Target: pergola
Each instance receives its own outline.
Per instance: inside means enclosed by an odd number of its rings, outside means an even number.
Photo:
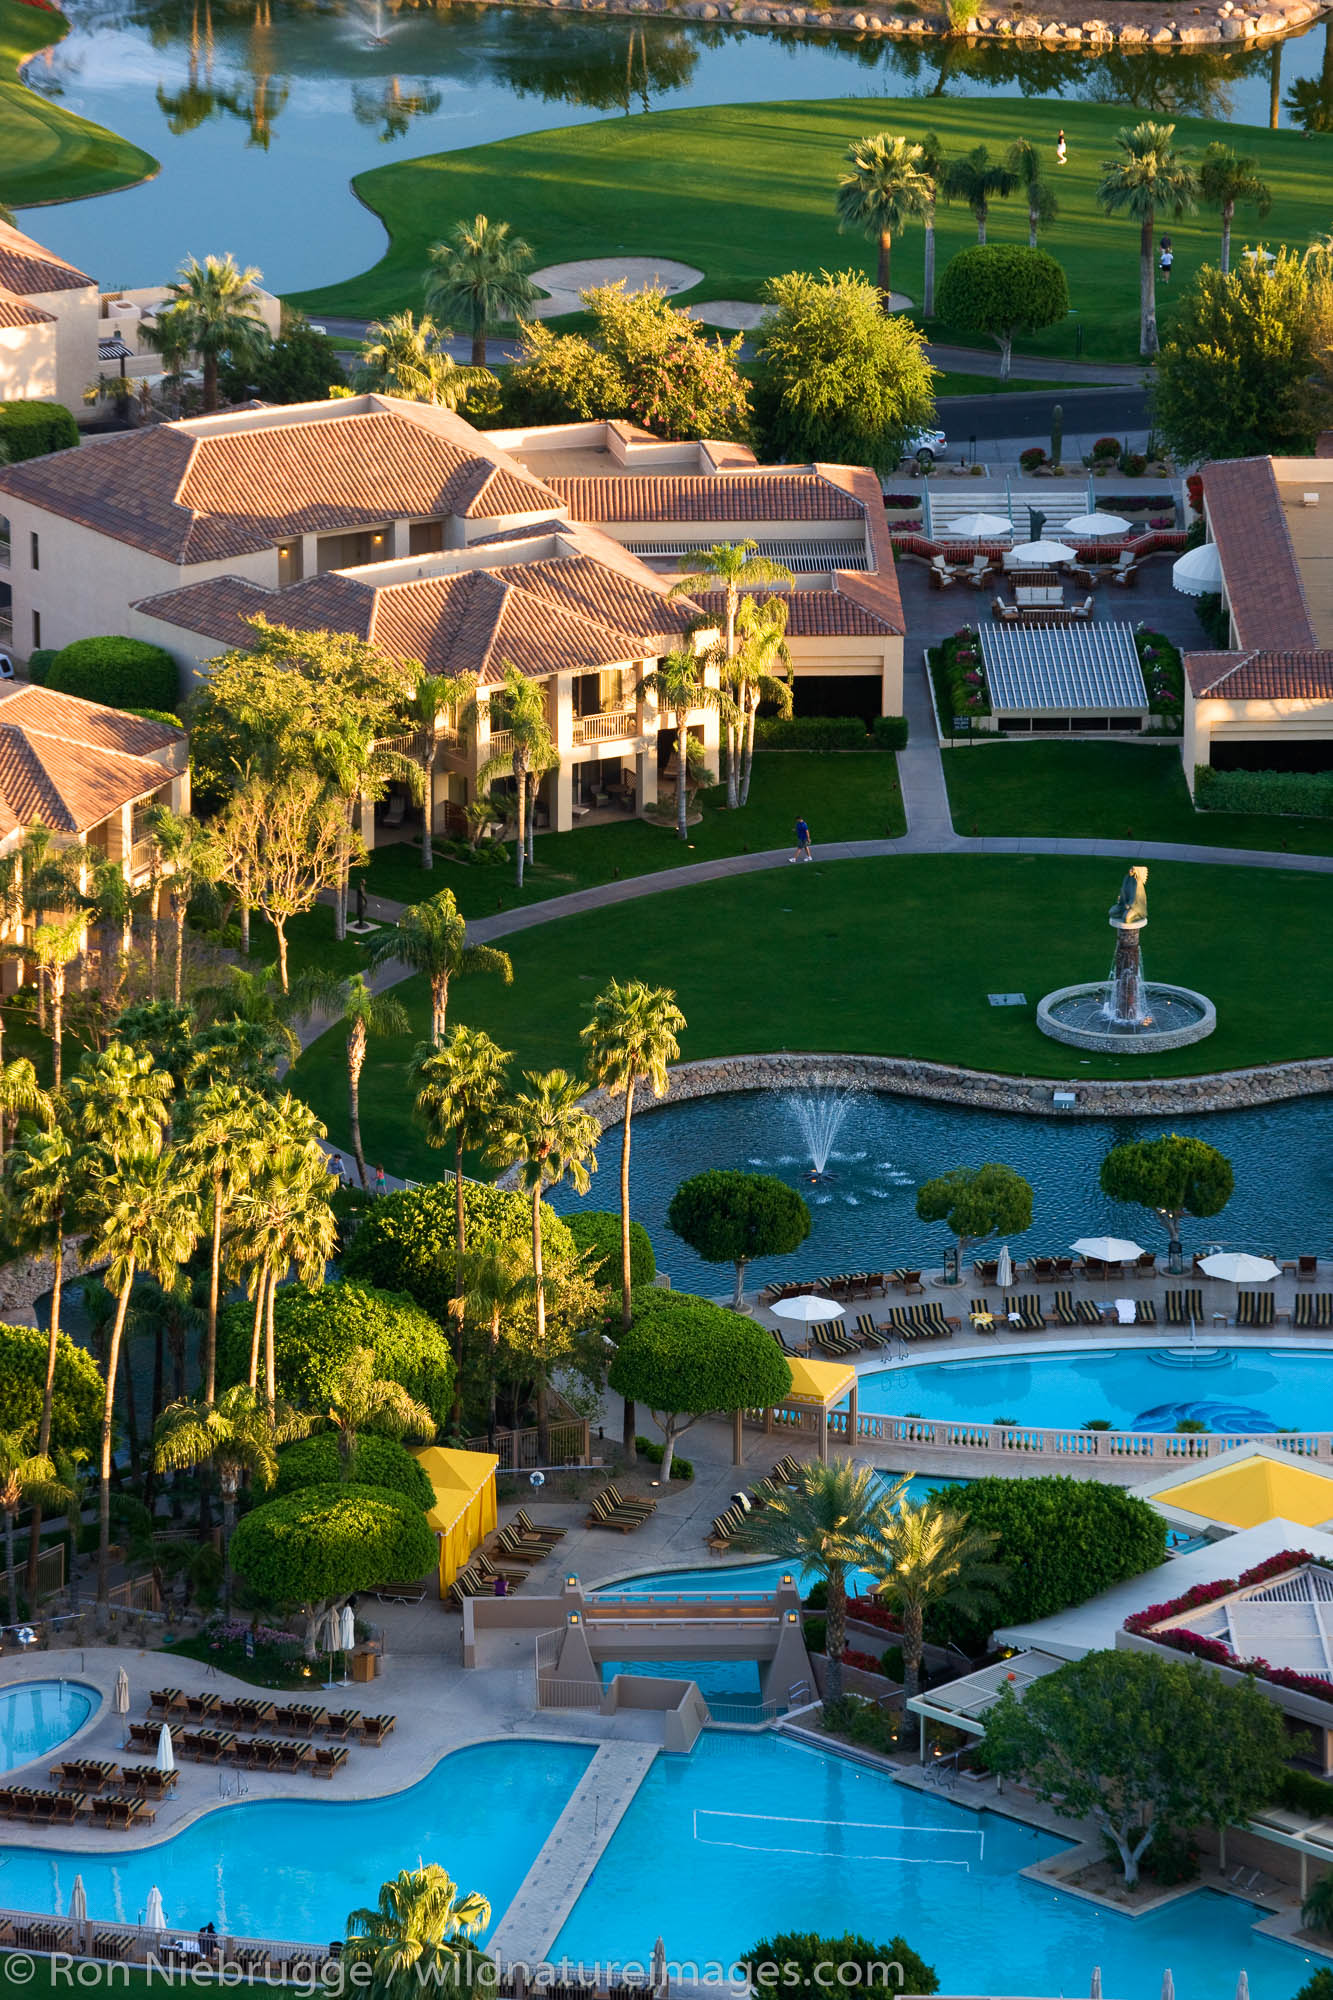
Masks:
[[[819,1409],[821,1419],[819,1427],[819,1454],[821,1462],[828,1462],[828,1415],[844,1398],[848,1398],[848,1441],[854,1441],[858,1414],[857,1375],[855,1367],[843,1362],[820,1361],[801,1357],[788,1357],[793,1381],[788,1402]]]
[[[1017,626],[995,623],[980,627],[983,665],[992,712],[1001,728],[1025,721],[1039,727],[1053,716],[1066,717],[1073,728],[1086,718],[1144,718],[1150,708],[1131,625],[1120,623]]]
[[[921,1718],[929,1718],[978,1738],[985,1734],[985,1717],[1007,1686],[1020,1698],[1031,1683],[1069,1664],[1067,1659],[1035,1649],[1000,1660],[935,1690],[912,1697],[905,1706]],[[919,1734],[919,1760],[925,1761],[925,1730]]]

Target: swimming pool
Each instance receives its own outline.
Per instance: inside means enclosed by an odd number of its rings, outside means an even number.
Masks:
[[[151,1886],[161,1886],[169,1924],[191,1930],[211,1920],[220,1932],[317,1942],[342,1936],[349,1909],[376,1902],[381,1883],[422,1858],[442,1864],[463,1890],[484,1893],[498,1922],[591,1760],[593,1749],[576,1744],[522,1739],[476,1745],[447,1754],[419,1784],[384,1798],[361,1801],[268,1801],[222,1807],[205,1815],[166,1843],[135,1852],[66,1854],[36,1847],[6,1848],[0,1870],[0,1900],[10,1907],[63,1915],[76,1872],[83,1875],[90,1917],[118,1922],[141,1921]]]
[[[678,1659],[651,1661],[650,1660],[608,1661],[601,1663],[600,1678],[605,1687],[618,1674],[693,1680],[706,1700],[710,1702],[757,1705],[760,1694],[760,1666],[756,1660]]]
[[[1095,1420],[1108,1421],[1114,1429],[1168,1433],[1189,1418],[1214,1431],[1264,1433],[1295,1427],[1333,1431],[1333,1374],[1326,1353],[1275,1348],[1213,1348],[1194,1354],[1163,1348],[1044,1352],[922,1364],[861,1375],[858,1392],[862,1412],[988,1423],[1002,1420],[1038,1427],[1078,1427]]]
[[[1019,1870],[1069,1843],[1043,1832],[907,1790],[876,1770],[773,1736],[743,1737],[707,1732],[689,1758],[659,1758],[645,1778],[549,1955],[553,1960],[643,1960],[660,1933],[670,1960],[731,1960],[778,1931],[853,1929],[878,1941],[899,1934],[937,1970],[945,1993],[1086,1993],[1096,1964],[1109,1994],[1155,1996],[1169,1965],[1179,2000],[1217,2000],[1234,1992],[1240,1967],[1248,1970],[1252,2000],[1289,2000],[1314,1962],[1295,1948],[1252,1934],[1257,1911],[1235,1899],[1205,1891],[1133,1920],[1021,1877]]]
[[[33,1680],[0,1689],[0,1772],[8,1772],[34,1759],[44,1757],[76,1733],[93,1713],[99,1699],[95,1690],[82,1684],[60,1680]]]

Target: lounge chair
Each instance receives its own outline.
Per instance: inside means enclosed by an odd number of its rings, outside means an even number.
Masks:
[[[387,1735],[393,1731],[396,1725],[396,1716],[388,1714],[362,1716],[361,1734],[363,1742],[373,1747],[380,1746]]]
[[[985,1287],[994,1286],[997,1282],[998,1260],[973,1261],[972,1271],[974,1279]]]
[[[1005,1300],[1004,1310],[1012,1325],[1016,1314],[1020,1331],[1045,1330],[1046,1321],[1041,1311],[1038,1294],[1013,1295]]]
[[[714,1519],[706,1539],[708,1547],[713,1550],[723,1550],[728,1547],[732,1537],[744,1524],[747,1516],[739,1506],[734,1506]]]
[[[921,1269],[911,1269],[901,1266],[890,1274],[892,1283],[902,1288],[905,1294],[924,1293]]]
[[[1275,1298],[1271,1292],[1248,1291],[1241,1290],[1237,1296],[1236,1326],[1263,1329],[1272,1327],[1275,1323]]]
[[[817,1322],[810,1331],[813,1344],[826,1354],[841,1358],[857,1352],[857,1343],[849,1339],[837,1322]]]
[[[1072,1301],[1072,1295],[1069,1290],[1055,1291],[1050,1311],[1057,1323],[1064,1326],[1076,1326],[1080,1323]]]
[[[503,1528],[496,1534],[493,1547],[515,1562],[530,1567],[544,1560],[548,1551],[523,1540],[512,1528]]]
[[[641,1513],[616,1508],[610,1499],[609,1492],[605,1491],[593,1497],[589,1512],[585,1519],[585,1526],[612,1529],[624,1533],[631,1532],[642,1526],[648,1517]]]
[[[856,1333],[862,1346],[874,1349],[884,1349],[892,1346],[891,1337],[877,1326],[871,1313],[857,1314],[855,1325]]]
[[[995,1334],[997,1324],[996,1316],[984,1297],[976,1297],[970,1300],[968,1316],[975,1332],[979,1334]]]
[[[793,1486],[801,1483],[802,1469],[800,1462],[788,1453],[775,1465],[770,1476],[777,1485],[784,1486]]]
[[[1168,1325],[1181,1326],[1204,1321],[1204,1313],[1202,1288],[1168,1290],[1165,1295],[1165,1316]]]
[[[1127,1275],[1142,1278],[1148,1278],[1156,1275],[1156,1254],[1150,1251],[1145,1251],[1140,1254],[1133,1264],[1129,1268]]]
[[[1157,1321],[1156,1306],[1152,1299],[1140,1297],[1136,1302],[1135,1311],[1135,1325],[1155,1325]]]
[[[1034,1256],[1028,1260],[1027,1269],[1031,1276],[1042,1281],[1048,1281],[1056,1277],[1055,1258],[1048,1256]]]
[[[130,1748],[155,1751],[160,1735],[160,1725],[133,1721],[129,1726],[129,1742]]]
[[[324,1744],[315,1747],[314,1762],[310,1767],[311,1775],[330,1780],[346,1764],[348,1753],[347,1748],[341,1744]]]
[[[532,1521],[525,1508],[519,1508],[514,1517],[513,1524],[527,1539],[544,1542],[553,1547],[564,1537],[566,1531],[562,1528],[551,1526],[539,1526]]]
[[[1298,1294],[1294,1300],[1292,1320],[1293,1329],[1323,1330],[1333,1327],[1333,1293],[1316,1294]]]
[[[148,1711],[150,1717],[155,1715],[164,1720],[174,1713],[184,1714],[186,1710],[186,1698],[179,1689],[168,1688],[150,1692]]]
[[[1313,1281],[1317,1278],[1318,1262],[1318,1256],[1301,1254],[1297,1260],[1297,1273],[1298,1281]]]
[[[426,1583],[418,1580],[389,1582],[376,1586],[374,1594],[378,1602],[415,1604],[423,1602],[426,1596]]]
[[[627,1496],[621,1495],[615,1484],[608,1482],[605,1491],[611,1501],[613,1506],[621,1510],[640,1513],[645,1519],[656,1511],[658,1503],[655,1499],[633,1495]]]
[[[529,1573],[527,1566],[492,1558],[479,1549],[471,1559],[479,1574],[493,1584],[499,1579],[503,1579],[508,1589],[517,1589],[526,1579]]]

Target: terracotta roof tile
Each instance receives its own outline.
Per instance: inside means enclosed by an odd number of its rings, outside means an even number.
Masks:
[[[1270,459],[1266,457],[1211,463],[1203,469],[1204,497],[1213,538],[1217,545],[1237,637],[1241,647],[1303,648],[1314,646],[1317,640]]]
[[[7,222],[0,221],[0,286],[24,296],[92,286],[96,281]]]
[[[18,294],[0,287],[0,327],[13,328],[56,322],[56,316],[43,308],[32,305]]]
[[[1333,700],[1333,651],[1313,648],[1289,651],[1252,651],[1241,653],[1202,653],[1185,655],[1185,668],[1193,694],[1227,700]]]
[[[82,834],[115,809],[159,788],[169,780],[171,768],[153,759],[150,752],[180,745],[183,732],[48,690],[21,684],[0,690],[0,801],[19,826],[39,823],[61,833]]]
[[[635,475],[580,478],[551,478],[546,482],[561,498],[576,520],[627,523],[861,520],[865,511],[856,499],[816,472],[763,469],[710,475]]]
[[[788,602],[787,634],[793,638],[881,636],[901,630],[888,617],[852,600],[836,589],[795,590],[781,592]],[[721,619],[725,613],[725,594],[719,591],[695,592],[695,601],[713,618]],[[753,595],[762,598],[775,593],[757,590]]]

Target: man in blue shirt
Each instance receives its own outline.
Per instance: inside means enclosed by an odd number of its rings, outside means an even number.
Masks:
[[[804,818],[798,816],[795,827],[797,851],[790,859],[793,863],[799,860],[812,861],[809,827]]]

